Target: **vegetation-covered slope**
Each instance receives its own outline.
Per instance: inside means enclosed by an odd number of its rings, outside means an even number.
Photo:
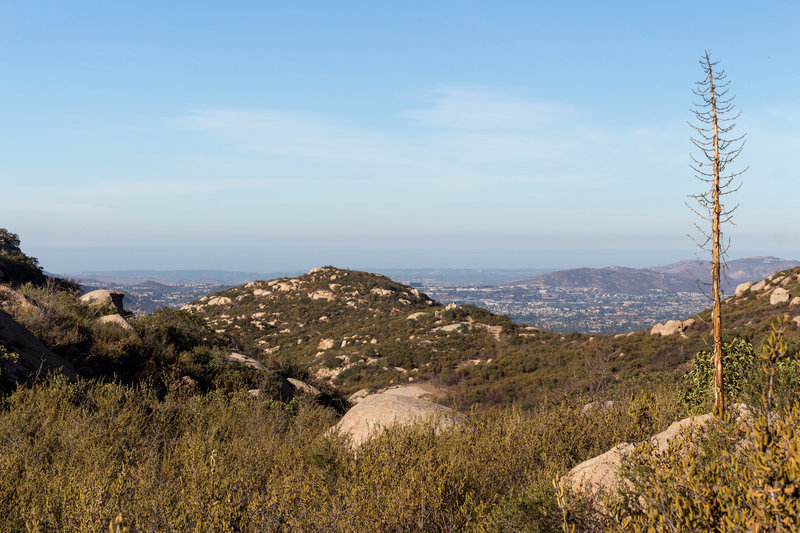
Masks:
[[[273,366],[290,368],[319,383],[326,383],[347,394],[364,387],[377,388],[400,382],[429,380],[449,390],[450,398],[462,406],[473,404],[531,403],[551,394],[600,392],[635,377],[661,371],[682,371],[697,351],[707,348],[708,312],[701,313],[674,335],[654,335],[648,330],[625,335],[562,335],[517,325],[506,318],[473,306],[442,307],[412,288],[398,284],[383,276],[328,267],[298,277],[256,282],[210,295],[185,308],[201,317],[233,346]],[[768,332],[770,317],[797,309],[789,302],[770,304],[770,296],[778,283],[790,294],[800,294],[799,269],[773,275],[759,293],[749,290],[726,301],[724,309],[727,337],[739,336],[759,343]],[[796,330],[786,332],[790,341],[798,336]]]

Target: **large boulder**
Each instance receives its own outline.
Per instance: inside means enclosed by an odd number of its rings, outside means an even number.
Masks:
[[[80,302],[86,305],[94,307],[114,307],[120,313],[124,313],[123,304],[124,293],[104,289],[100,289],[86,293],[79,298]]]
[[[49,372],[59,372],[71,379],[76,379],[77,375],[72,365],[66,360],[43,345],[35,335],[22,325],[14,320],[8,313],[0,310],[0,343],[6,350],[14,352],[19,356],[18,361],[8,366],[10,378],[15,381],[25,381],[40,374],[45,374]]]
[[[122,329],[123,330],[130,333],[134,333],[134,328],[119,314],[115,314],[113,315],[109,315],[97,318],[96,321],[100,324],[111,324]]]
[[[578,493],[589,496],[594,500],[599,496],[620,488],[623,481],[619,473],[622,462],[633,450],[635,446],[629,443],[621,443],[602,454],[582,462],[570,470],[560,481],[561,486],[569,488],[573,493]]]
[[[767,287],[768,282],[765,279],[754,284],[750,287],[750,291],[754,293],[759,292],[763,290]]]
[[[742,294],[753,286],[755,284],[752,282],[746,282],[740,284],[736,286],[735,292],[735,296],[738,296]]]
[[[650,332],[651,335],[655,335],[659,334],[662,336],[669,336],[678,333],[682,332],[687,326],[680,321],[674,320],[670,320],[663,324],[659,323],[653,326]]]
[[[770,305],[776,305],[784,303],[789,302],[791,297],[787,290],[781,287],[779,287],[774,290],[770,296]]]
[[[349,435],[354,446],[358,446],[370,438],[378,435],[387,428],[396,425],[410,425],[415,423],[428,422],[434,423],[438,429],[444,429],[463,422],[463,416],[449,408],[435,403],[413,397],[387,393],[366,396],[348,411],[335,427],[336,431],[343,435]]]
[[[562,487],[568,487],[572,492],[586,494],[596,501],[599,495],[610,493],[620,487],[624,482],[619,472],[622,462],[636,446],[629,443],[621,443],[603,454],[587,460],[577,465],[561,478],[560,483]],[[699,430],[706,426],[714,418],[710,413],[698,416],[687,418],[674,423],[662,432],[651,437],[650,442],[653,446],[654,453],[664,453],[668,448],[670,443],[674,438],[687,431]]]
[[[661,336],[669,336],[683,331],[684,327],[681,321],[675,320],[670,320],[666,322],[661,330]]]

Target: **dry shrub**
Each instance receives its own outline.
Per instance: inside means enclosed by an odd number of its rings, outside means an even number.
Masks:
[[[615,436],[636,432],[627,425],[661,419],[659,400],[635,401],[610,414],[582,415],[578,407],[562,403],[526,411],[514,408],[474,413],[466,426],[438,433],[426,425],[392,429],[352,451],[345,440],[327,431],[337,421],[335,412],[304,401],[285,403],[250,396],[246,392],[170,393],[163,399],[148,385],[135,388],[113,383],[81,382],[74,384],[55,378],[30,388],[20,388],[5,399],[0,413],[0,516],[6,517],[0,531],[102,530],[110,524],[135,531],[552,531],[562,520],[550,480],[575,464],[610,447]]]

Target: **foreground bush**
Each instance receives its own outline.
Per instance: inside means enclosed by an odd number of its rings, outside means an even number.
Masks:
[[[705,431],[678,437],[662,454],[654,454],[650,443],[639,446],[628,460],[622,472],[629,482],[617,497],[611,496],[608,505],[612,512],[611,530],[623,531],[800,531],[800,384],[797,380],[797,360],[783,339],[789,321],[781,317],[774,321],[772,335],[764,343],[760,357],[762,392],[762,405],[742,408],[736,417],[728,413]],[[755,352],[748,350],[749,366],[755,366]]]
[[[3,400],[0,417],[0,531],[106,530],[113,519],[133,531],[548,531],[559,528],[561,514],[555,502],[551,479],[580,461],[604,451],[619,438],[669,423],[671,416],[653,396],[638,398],[614,412],[583,415],[578,407],[559,404],[526,413],[515,409],[495,410],[473,415],[467,427],[436,434],[427,426],[391,430],[353,451],[345,440],[328,432],[338,417],[332,411],[303,401],[286,404],[238,393],[193,394],[177,387],[161,400],[152,388],[53,379],[30,388],[20,388]]]

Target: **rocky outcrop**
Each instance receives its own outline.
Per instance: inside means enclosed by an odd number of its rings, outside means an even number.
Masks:
[[[79,300],[82,304],[94,307],[114,307],[120,313],[124,313],[123,304],[124,293],[102,289],[92,291],[81,296]]]
[[[130,333],[134,333],[134,329],[120,314],[114,314],[101,317],[96,319],[97,323],[102,324],[111,324],[124,330]]]
[[[651,329],[650,334],[655,335],[659,334],[662,336],[667,336],[682,332],[687,326],[683,322],[675,320],[670,320],[663,324],[657,324]],[[692,323],[689,325],[693,325],[693,321]]]
[[[9,375],[13,381],[25,381],[38,375],[50,372],[58,372],[72,379],[76,379],[77,375],[72,365],[66,360],[43,345],[35,335],[15,320],[4,311],[0,311],[0,343],[5,349],[16,353],[19,357],[17,362],[9,365]]]
[[[602,494],[608,493],[620,487],[623,481],[619,473],[622,462],[633,450],[635,446],[629,443],[621,443],[602,454],[587,460],[577,465],[561,478],[560,485],[568,488],[574,493],[579,493],[590,496],[594,501]]]
[[[234,352],[226,355],[226,360],[230,363],[238,363],[263,371],[267,371],[267,369],[262,363],[257,360],[253,358],[239,353]]]
[[[286,380],[293,388],[295,393],[299,393],[309,395],[314,397],[318,397],[322,394],[319,389],[300,380],[291,377]]]
[[[429,422],[435,424],[436,428],[441,430],[463,422],[463,416],[453,410],[441,405],[417,398],[395,394],[383,393],[366,396],[348,411],[334,428],[340,434],[349,436],[353,445],[358,446],[370,438],[378,435],[387,428],[396,425],[410,425],[416,423]]]
[[[582,493],[591,497],[596,501],[598,496],[611,492],[622,486],[625,481],[620,475],[620,465],[636,446],[632,443],[621,443],[603,454],[584,461],[576,466],[560,480],[561,486],[569,488],[573,493]],[[666,430],[651,437],[650,442],[653,447],[653,454],[659,454],[665,452],[669,447],[671,441],[685,432],[701,430],[714,418],[710,413],[698,416],[686,418],[670,425]],[[737,405],[740,414],[745,415],[746,408]]]
[[[750,290],[752,293],[756,293],[761,291],[765,289],[766,288],[768,283],[766,280],[763,280],[758,282],[751,285]]]
[[[740,284],[736,286],[735,291],[735,296],[739,296],[751,288],[754,284],[753,282],[746,282]]]
[[[332,339],[324,339],[319,342],[318,347],[319,350],[328,350],[333,348],[334,346],[334,340]]]
[[[791,296],[786,289],[780,287],[776,287],[770,296],[770,305],[778,305],[784,303],[789,302]]]
[[[206,304],[210,306],[217,306],[228,305],[232,304],[231,298],[223,296],[218,297],[210,298]]]

